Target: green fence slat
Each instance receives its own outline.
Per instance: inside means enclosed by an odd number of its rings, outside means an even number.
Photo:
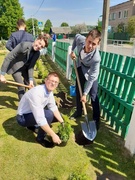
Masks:
[[[129,91],[127,99],[127,103],[128,103],[132,104],[134,99],[135,99],[135,84],[132,84]]]
[[[119,55],[115,54],[114,55],[113,62],[112,63],[112,67],[111,68],[115,70],[117,66]]]
[[[131,59],[128,71],[127,75],[132,76],[130,77],[135,77],[135,58],[131,58]]]
[[[68,48],[70,44],[68,43],[56,41],[55,49],[56,47],[55,54],[55,60],[59,67],[65,72],[66,72],[66,64],[67,56]]]
[[[125,61],[122,72],[123,72],[123,74],[127,75],[128,70],[129,68],[131,57],[129,57],[127,56],[125,60]]]

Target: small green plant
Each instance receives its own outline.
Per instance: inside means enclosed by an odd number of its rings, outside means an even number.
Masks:
[[[0,50],[1,50],[5,49],[6,43],[7,42],[3,39],[1,39],[0,42]]]
[[[36,62],[36,70],[38,70],[42,68],[43,64],[42,59],[38,59]]]
[[[69,180],[88,180],[88,177],[84,174],[82,174],[75,172],[73,173],[72,173],[68,179]]]
[[[70,134],[72,131],[71,125],[67,122],[63,123],[65,124],[60,124],[58,127],[58,134],[60,138],[62,141],[63,142],[67,142],[70,136]]]
[[[45,66],[44,65],[42,59],[39,59],[36,63],[36,70],[38,71],[37,75],[38,73],[38,78],[40,78],[44,79],[46,76]]]
[[[44,73],[44,68],[41,67],[38,71],[38,78],[42,78]]]

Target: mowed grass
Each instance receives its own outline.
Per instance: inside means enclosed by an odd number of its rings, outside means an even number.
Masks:
[[[0,180],[68,180],[71,174],[74,173],[86,175],[86,180],[97,180],[109,178],[112,180],[125,180],[123,179],[131,180],[135,180],[135,159],[129,155],[129,153],[124,147],[124,141],[109,127],[105,121],[101,117],[101,127],[93,144],[87,147],[82,147],[75,143],[74,139],[74,135],[81,130],[80,122],[85,118],[81,117],[78,121],[69,120],[69,116],[74,110],[74,108],[60,108],[64,118],[72,125],[73,131],[71,135],[67,145],[64,147],[55,146],[54,148],[50,149],[45,148],[36,143],[35,138],[36,135],[30,131],[18,125],[16,121],[16,112],[18,105],[17,87],[9,85],[0,83]],[[60,92],[63,91],[69,93],[69,82],[65,80],[64,74],[61,76],[61,82],[56,92]],[[53,62],[47,59],[45,62],[46,72],[51,71],[56,71],[60,72],[59,70]],[[0,55],[0,67],[2,63],[5,55],[4,53]],[[52,128],[57,131],[58,123],[54,123]],[[37,73],[35,70],[35,76],[39,84],[43,81],[41,79],[37,79]],[[88,115],[91,119],[91,110],[88,104]],[[13,80],[11,75],[6,75],[7,80]],[[77,180],[84,180],[81,178]]]

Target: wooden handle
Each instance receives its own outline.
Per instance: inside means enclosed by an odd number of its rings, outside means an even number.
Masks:
[[[80,83],[79,77],[76,65],[75,60],[73,60],[74,64],[74,67],[77,80],[79,91],[80,92],[80,96],[82,96],[82,89]],[[84,113],[84,115],[88,115],[87,114],[86,106],[84,102],[82,102]]]
[[[7,79],[6,83],[11,84],[18,86],[27,87],[25,88],[30,88],[30,86],[19,83],[11,81],[9,81]]]

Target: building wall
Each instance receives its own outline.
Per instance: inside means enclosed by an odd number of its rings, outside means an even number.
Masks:
[[[115,6],[110,7],[109,22],[109,26],[111,26],[114,31],[115,31],[118,25],[118,24],[123,23],[124,23],[126,28],[128,21],[128,20],[131,16],[135,15],[135,5],[134,7],[135,3],[134,5],[135,1],[134,0],[130,0],[132,1],[129,1],[119,4]]]

